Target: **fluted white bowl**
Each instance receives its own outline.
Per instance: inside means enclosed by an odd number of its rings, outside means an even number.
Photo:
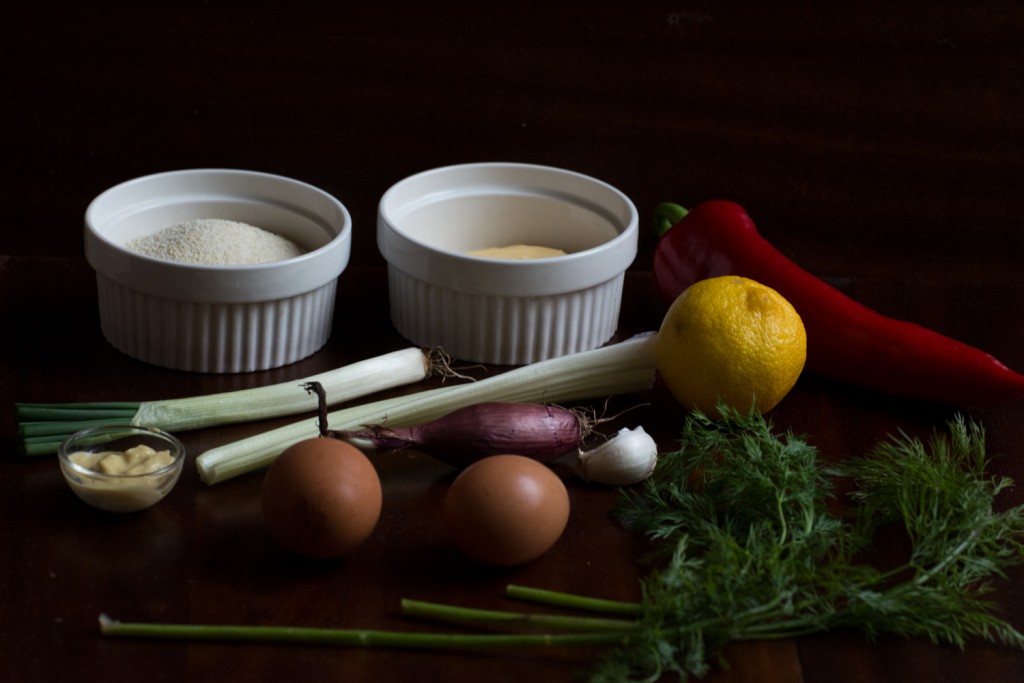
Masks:
[[[330,336],[337,280],[347,265],[351,250],[351,218],[345,206],[330,194],[304,182],[272,174],[234,169],[192,169],[148,175],[114,186],[93,199],[85,213],[85,256],[96,273],[102,334],[114,347],[139,360],[174,369],[215,373],[233,373],[269,369],[300,360],[319,350]],[[196,218],[216,218],[247,223],[284,236],[308,251],[298,256],[272,262],[247,265],[201,265],[154,258],[127,248],[130,241]]]
[[[456,358],[476,362],[511,365],[525,364],[599,347],[613,336],[618,325],[624,273],[637,255],[638,219],[636,208],[625,194],[603,181],[576,172],[545,166],[515,163],[478,163],[437,168],[408,177],[388,189],[378,205],[377,246],[388,264],[390,316],[398,332],[420,346],[439,346]],[[537,259],[511,260],[470,255],[467,251],[519,243],[558,248],[567,254]]]

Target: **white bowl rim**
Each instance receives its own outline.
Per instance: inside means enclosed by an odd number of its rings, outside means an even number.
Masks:
[[[391,186],[384,194],[379,203],[377,232],[378,248],[388,263],[406,273],[440,287],[486,294],[525,296],[542,296],[581,290],[605,282],[626,270],[638,253],[639,218],[635,205],[624,193],[606,182],[585,174],[551,166],[517,162],[476,162],[429,169],[409,176]],[[614,225],[618,233],[615,237],[594,247],[564,255],[536,259],[512,260],[486,257],[444,250],[408,234],[398,226],[398,220],[409,211],[434,202],[458,197],[464,194],[457,187],[423,196],[416,202],[394,206],[396,195],[410,185],[433,177],[470,172],[480,175],[480,182],[464,187],[499,187],[483,181],[491,174],[511,171],[533,178],[536,182],[511,185],[506,187],[530,190],[522,193],[547,196],[587,205],[600,213],[615,214],[607,205],[613,203],[626,214],[625,225]],[[541,190],[537,178],[566,181],[601,193],[606,205],[594,207],[593,202],[554,188]]]
[[[231,303],[274,300],[292,297],[313,290],[338,277],[347,265],[351,253],[352,221],[348,209],[335,197],[321,188],[297,179],[266,172],[225,168],[196,168],[159,172],[130,179],[109,187],[92,200],[85,211],[85,252],[87,260],[98,273],[136,291],[173,300],[213,303]],[[196,180],[207,179],[211,181],[258,179],[300,192],[323,203],[336,213],[341,225],[336,234],[324,245],[292,258],[260,264],[216,265],[186,263],[165,260],[135,252],[107,237],[100,227],[106,205],[117,195],[161,181],[186,178]],[[188,195],[194,198],[207,196],[199,192]],[[260,199],[259,195],[253,194],[247,199]]]

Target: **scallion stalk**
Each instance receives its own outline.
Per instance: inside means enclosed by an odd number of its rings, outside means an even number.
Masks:
[[[401,603],[402,613],[410,616],[433,619],[441,622],[498,626],[509,626],[539,628],[563,631],[608,632],[622,633],[637,629],[637,621],[633,619],[609,618],[560,614],[528,613],[516,611],[483,609],[408,599],[402,599]]]
[[[655,362],[654,357],[655,333],[645,333],[612,345],[537,362],[471,383],[432,389],[405,396],[360,405],[330,413],[327,418],[331,428],[337,430],[353,429],[368,424],[385,424],[396,427],[418,424],[435,419],[458,408],[485,401],[532,402],[567,402],[641,391],[651,388],[654,380]],[[196,463],[202,482],[212,485],[267,466],[289,446],[301,440],[319,436],[318,418],[311,418],[213,448],[199,455]]]
[[[318,399],[303,388],[307,382],[319,382],[333,404],[364,397],[376,392],[421,381],[444,365],[439,352],[412,347],[356,362],[303,379],[266,386],[192,397],[140,402],[106,402],[51,404],[16,404],[21,452],[26,455],[42,455],[56,452],[58,443],[75,432],[86,427],[124,424],[158,428],[172,432],[292,415],[317,409]]]
[[[464,650],[486,648],[511,648],[541,646],[589,646],[622,644],[629,636],[628,632],[602,631],[575,633],[505,633],[491,634],[469,633],[443,633],[310,627],[222,625],[168,624],[122,622],[100,615],[100,631],[104,636],[201,641],[199,640],[317,644],[366,648],[375,647],[422,649],[447,649]]]
[[[545,605],[608,614],[628,616],[638,616],[642,610],[642,605],[637,602],[621,601],[596,598],[563,592],[542,589],[514,584],[509,584],[506,589],[506,597]]]

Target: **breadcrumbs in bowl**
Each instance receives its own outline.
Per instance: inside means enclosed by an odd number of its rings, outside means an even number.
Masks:
[[[198,218],[165,228],[155,233],[134,239],[125,246],[141,254],[161,259],[186,263],[213,265],[241,265],[274,262],[299,256],[307,252],[291,240],[276,233],[238,221]]]
[[[173,369],[218,373],[246,372],[274,368],[300,360],[319,350],[328,340],[332,324],[337,280],[349,261],[352,226],[347,207],[325,191],[297,180],[259,172],[225,169],[195,169],[144,176],[113,187],[93,199],[85,213],[85,254],[96,273],[101,329],[109,343],[133,358]],[[216,228],[229,233],[217,237]]]

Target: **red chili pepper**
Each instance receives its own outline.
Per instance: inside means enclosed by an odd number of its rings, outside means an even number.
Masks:
[[[808,335],[807,369],[820,375],[887,394],[960,406],[982,405],[1024,397],[1024,375],[1018,374],[989,354],[914,323],[889,318],[862,305],[796,265],[759,234],[752,219],[740,205],[726,201],[708,201],[687,212],[671,203],[657,208],[663,234],[655,251],[654,271],[660,292],[665,301],[672,301],[692,283],[706,278],[734,274],[753,279],[780,292],[801,315]]]

